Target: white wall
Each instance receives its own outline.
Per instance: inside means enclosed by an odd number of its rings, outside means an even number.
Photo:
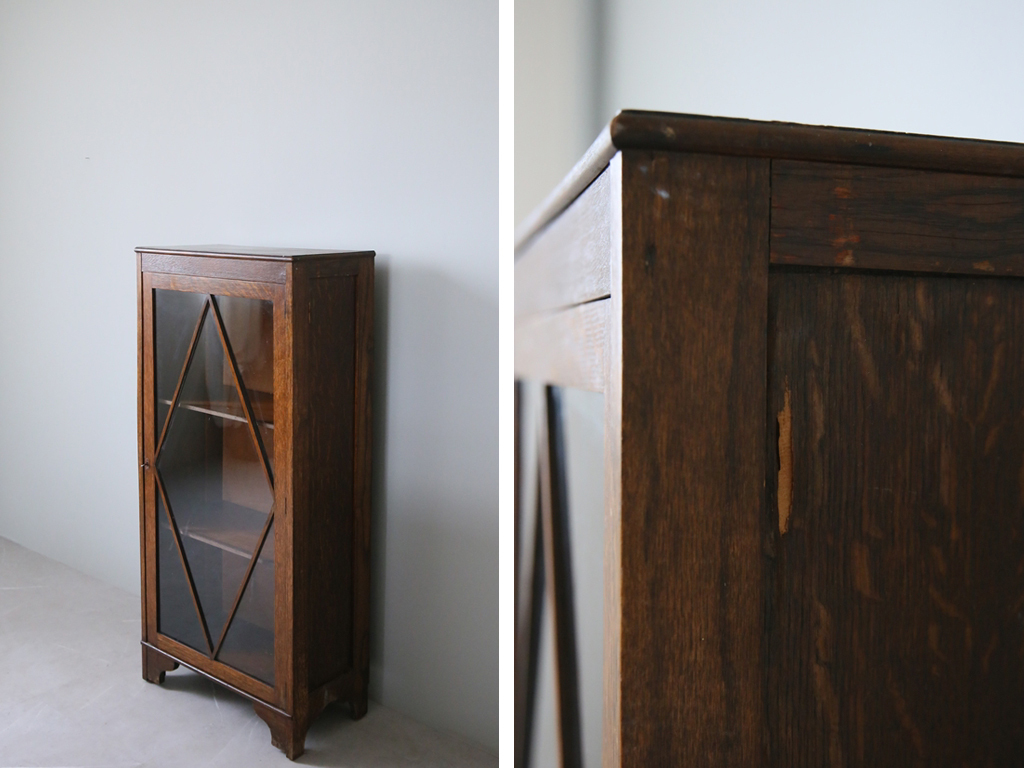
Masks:
[[[602,0],[515,0],[515,169],[514,216],[518,224],[567,173],[597,135],[601,126],[598,110],[602,60],[599,56]]]
[[[1020,141],[1024,140],[1024,100],[1018,98],[1024,70],[1020,33],[1024,26],[1024,5],[1008,2],[925,2],[921,0],[863,0],[859,2],[831,3],[812,0],[692,2],[673,0],[608,0],[606,39],[607,79],[603,88],[602,119],[607,120],[621,108],[638,108]]]
[[[371,695],[389,706],[497,750],[497,3],[486,0],[319,2],[313,0],[132,2],[109,0],[0,0],[0,509],[0,534],[127,590],[139,591],[136,435],[136,294],[134,245],[218,243],[376,249],[378,257],[372,672]]]

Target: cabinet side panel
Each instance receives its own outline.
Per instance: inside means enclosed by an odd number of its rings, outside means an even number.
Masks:
[[[1019,280],[898,275],[779,271],[770,278],[769,443],[774,448],[767,478],[774,558],[768,626],[768,730],[774,766],[1015,765],[1024,753],[1024,343],[1024,287]]]
[[[763,510],[769,187],[768,160],[632,151],[623,153],[621,289],[621,578],[620,701],[622,765],[756,766],[763,762],[763,556],[760,527]]]
[[[309,541],[304,564],[308,589],[306,599],[309,622],[309,686],[314,689],[347,671],[352,666],[353,486],[353,459],[355,344],[355,276],[309,279],[309,348],[311,352],[305,373],[309,404],[306,439],[310,464],[308,506]]]

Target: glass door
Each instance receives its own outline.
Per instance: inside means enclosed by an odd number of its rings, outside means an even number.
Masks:
[[[155,484],[157,577],[157,630],[160,634],[274,687],[274,497],[274,308],[272,299],[156,288],[152,291],[154,428],[151,470]]]

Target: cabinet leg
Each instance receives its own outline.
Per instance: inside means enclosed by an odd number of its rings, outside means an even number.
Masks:
[[[363,691],[350,699],[351,715],[354,720],[360,719],[366,715],[368,710],[368,699],[367,692]]]
[[[295,719],[270,708],[258,702],[254,702],[254,711],[270,728],[272,745],[283,751],[289,759],[293,760],[302,755],[304,751],[304,743],[308,726],[301,723]]]
[[[142,677],[149,682],[156,684],[163,684],[165,677],[165,673],[178,668],[179,664],[168,657],[144,645],[142,647]]]

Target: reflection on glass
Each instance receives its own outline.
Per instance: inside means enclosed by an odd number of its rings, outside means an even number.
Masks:
[[[602,394],[562,388],[561,392],[572,588],[575,626],[582,757],[585,768],[598,768],[602,763],[604,636],[604,399]],[[529,593],[534,532],[537,525],[538,425],[543,418],[544,388],[532,382],[524,382],[520,416],[521,463],[520,494],[523,511],[518,534],[520,571],[518,585],[520,601]],[[537,685],[528,764],[534,767],[560,764],[554,636],[547,593],[540,626],[540,646],[537,661]]]
[[[273,506],[273,491],[262,454],[273,460],[273,359],[272,302],[251,299],[215,297],[226,331],[255,420],[251,427],[211,304],[207,312],[156,459],[157,481],[167,497],[211,641],[204,637],[171,528],[171,518],[161,504],[158,532],[160,591],[158,622],[160,632],[206,654],[223,642],[218,658],[269,683],[273,684],[273,551],[272,526],[241,599],[239,593]],[[157,440],[165,427],[160,416],[169,412],[188,352],[188,346],[209,297],[157,289],[154,299],[157,414]],[[236,600],[239,606],[228,625]]]
[[[562,412],[564,425],[569,518],[576,625],[580,712],[583,765],[587,768],[601,766],[603,713],[604,561],[604,396],[600,393],[562,388]]]

